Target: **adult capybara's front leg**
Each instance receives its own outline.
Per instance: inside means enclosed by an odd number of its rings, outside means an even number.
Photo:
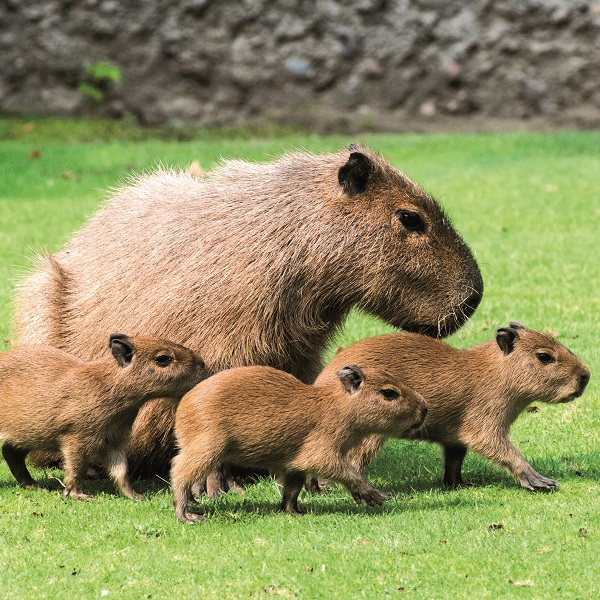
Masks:
[[[447,444],[443,445],[444,455],[444,484],[452,488],[470,487],[470,484],[463,483],[462,476],[462,467],[464,459],[467,453],[467,447],[460,445],[454,445]]]

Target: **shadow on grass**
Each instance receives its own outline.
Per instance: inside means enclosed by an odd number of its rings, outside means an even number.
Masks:
[[[342,486],[335,486],[321,494],[312,495],[302,491],[301,500],[302,507],[312,515],[337,513],[378,515],[393,511],[408,509],[415,496],[419,497],[419,511],[425,507],[433,509],[463,504],[471,491],[485,487],[499,487],[503,489],[519,489],[519,484],[511,475],[489,461],[472,452],[468,453],[463,470],[463,479],[474,487],[463,490],[451,490],[442,484],[443,461],[440,449],[437,445],[424,442],[394,441],[390,442],[367,469],[367,475],[375,487],[383,491],[392,493],[393,497],[383,509],[356,505]],[[592,453],[583,455],[531,458],[530,463],[534,469],[546,476],[557,480],[559,484],[569,481],[600,481],[600,455]],[[279,511],[279,501],[261,501],[253,498],[255,485],[264,486],[268,479],[264,477],[249,477],[243,483],[250,494],[241,496],[234,493],[225,494],[216,500],[200,499],[208,514],[219,513],[225,508],[236,511],[268,513]],[[152,478],[133,480],[132,484],[135,491],[146,497],[165,493],[170,494],[170,484],[166,479],[156,476]],[[64,473],[59,469],[31,469],[33,478],[49,491],[60,492]],[[90,495],[120,496],[112,481],[105,477],[86,479],[85,490]],[[8,473],[0,482],[0,489],[22,489]]]
[[[387,445],[367,469],[367,474],[374,484],[384,490],[394,493],[404,492],[408,486],[417,493],[435,489],[448,490],[443,484],[443,460],[440,447],[434,443],[394,441]],[[582,479],[600,481],[600,454],[592,454],[555,457],[544,456],[529,459],[531,466],[543,475],[558,480]],[[475,487],[487,486],[520,487],[519,483],[505,470],[473,452],[468,451],[463,468],[463,480]]]

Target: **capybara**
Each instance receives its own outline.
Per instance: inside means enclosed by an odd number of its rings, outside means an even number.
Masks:
[[[218,464],[231,463],[245,467],[267,468],[283,478],[283,496],[281,508],[290,514],[299,513],[297,500],[307,474],[324,476],[345,485],[358,503],[364,502],[372,506],[382,505],[385,498],[373,487],[362,473],[351,466],[346,457],[349,451],[370,435],[375,433],[399,437],[422,425],[427,412],[426,403],[420,395],[403,385],[381,369],[365,369],[352,365],[345,365],[337,371],[334,380],[318,385],[306,385],[291,375],[270,367],[241,367],[221,372],[205,380],[184,396],[177,409],[175,431],[180,452],[173,460],[171,474],[175,512],[180,520],[191,523],[200,517],[187,509],[192,497],[191,490],[196,481],[204,479]]]
[[[114,329],[168,338],[190,347],[203,357],[211,373],[238,366],[269,365],[287,372],[310,384],[321,370],[323,350],[352,307],[359,307],[397,327],[442,337],[454,332],[474,313],[484,290],[476,260],[438,204],[416,184],[371,150],[353,147],[333,154],[290,153],[272,162],[259,164],[230,159],[201,178],[165,169],[140,177],[116,192],[54,259],[43,256],[38,270],[23,281],[17,296],[17,337],[21,344],[42,343],[59,347],[88,360],[99,356],[104,346],[103,332]],[[173,406],[157,401],[144,406],[134,426],[128,453],[132,464],[151,472],[168,466],[172,453]]]
[[[204,364],[192,351],[182,346],[151,337],[131,337],[121,334],[113,334],[108,341],[112,355],[92,362],[85,362],[59,349],[47,346],[21,346],[0,354],[0,441],[3,445],[2,453],[18,483],[26,487],[36,485],[25,464],[25,459],[30,450],[61,451],[65,468],[64,495],[80,499],[89,497],[83,492],[83,482],[90,460],[101,460],[120,491],[129,498],[141,498],[133,490],[129,481],[126,454],[127,441],[135,418],[142,403],[158,396],[179,398],[205,377]]]
[[[422,394],[428,404],[429,412],[423,428],[409,437],[440,443],[443,447],[445,464],[444,483],[452,487],[464,486],[461,471],[467,449],[472,449],[495,463],[508,469],[527,490],[546,490],[557,485],[555,481],[537,473],[508,438],[510,426],[531,402],[537,401],[553,404],[571,401],[583,394],[591,373],[585,364],[552,336],[525,328],[517,322],[511,322],[509,327],[498,329],[494,340],[461,350],[440,341],[416,334],[389,334],[362,340],[338,352],[316,380],[318,384],[336,379],[336,369],[350,361],[372,368],[385,368],[391,375]],[[369,439],[351,455],[355,468],[363,469],[383,446],[384,436]]]

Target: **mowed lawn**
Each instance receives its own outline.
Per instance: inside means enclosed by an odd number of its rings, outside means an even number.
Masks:
[[[35,249],[58,250],[95,209],[110,188],[125,180],[132,171],[147,170],[160,163],[184,168],[196,159],[207,169],[222,157],[239,157],[262,162],[297,147],[324,153],[357,141],[375,149],[436,196],[476,254],[487,287],[480,308],[466,326],[448,341],[461,348],[493,338],[496,329],[515,319],[529,327],[552,332],[591,367],[592,380],[584,396],[569,405],[536,405],[540,410],[524,413],[512,429],[512,438],[536,470],[561,482],[558,492],[533,495],[520,488],[511,476],[478,456],[468,454],[463,475],[475,487],[451,492],[441,486],[442,461],[439,447],[424,443],[391,441],[368,470],[375,485],[394,494],[383,510],[356,506],[345,489],[336,488],[320,496],[303,493],[300,502],[309,514],[293,518],[277,512],[280,496],[276,482],[267,477],[248,487],[244,496],[229,494],[207,503],[207,522],[190,528],[174,519],[168,484],[160,479],[139,481],[135,486],[147,496],[139,504],[116,496],[109,481],[90,481],[87,488],[98,496],[90,502],[67,501],[57,492],[18,489],[5,463],[0,464],[0,595],[4,598],[264,598],[268,597],[339,598],[591,598],[600,596],[600,400],[599,396],[600,276],[600,132],[421,135],[375,135],[320,137],[298,134],[255,137],[249,132],[184,132],[183,140],[100,122],[69,123],[0,119],[0,341],[5,349],[11,345],[12,294]],[[365,315],[353,314],[330,350],[391,328]],[[63,472],[34,470],[34,478],[60,478]]]

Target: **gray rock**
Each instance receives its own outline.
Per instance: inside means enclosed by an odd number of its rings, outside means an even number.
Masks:
[[[560,124],[598,123],[600,100],[600,72],[597,46],[600,33],[600,8],[597,0],[316,0],[307,3],[294,0],[178,0],[170,3],[157,0],[84,0],[68,3],[68,11],[59,0],[6,0],[0,3],[0,111],[116,115],[131,113],[147,124],[188,123],[207,125],[232,125],[268,118],[326,128],[334,126],[369,127],[375,123],[411,122],[411,117],[433,123],[444,115],[476,115],[481,119],[541,116]],[[105,100],[94,104],[77,91],[82,65],[102,60],[118,66],[123,74],[122,83],[104,86]]]

